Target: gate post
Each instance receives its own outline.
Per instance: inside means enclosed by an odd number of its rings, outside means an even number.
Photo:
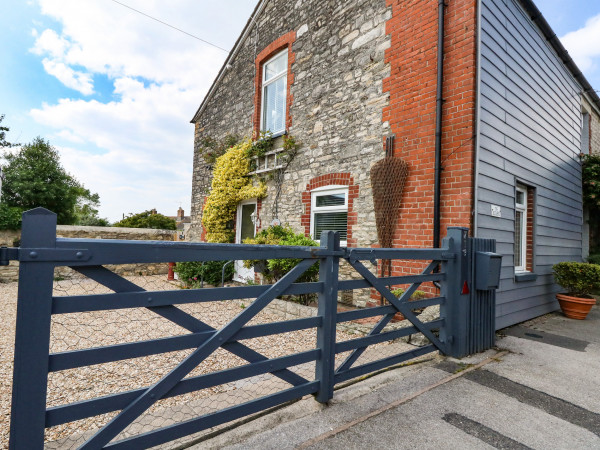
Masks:
[[[448,227],[448,233],[444,241],[443,246],[448,248],[449,253],[456,255],[454,259],[448,260],[442,263],[442,270],[446,276],[446,280],[442,285],[441,295],[447,300],[440,306],[440,317],[444,319],[444,325],[440,331],[440,338],[445,344],[445,355],[456,357],[461,357],[467,355],[467,340],[469,318],[470,284],[468,237],[468,229],[460,227]]]
[[[319,280],[324,286],[318,297],[318,314],[322,319],[322,325],[317,328],[317,346],[321,351],[320,359],[316,360],[316,370],[315,377],[320,383],[319,390],[315,395],[318,402],[325,403],[333,397],[335,361],[336,327],[337,299],[339,264],[339,256],[327,256],[320,259]],[[330,251],[340,250],[340,242],[339,233],[331,231],[324,231],[321,235],[321,247]]]
[[[14,362],[9,449],[43,449],[44,439],[50,334],[54,263],[45,261],[20,261]],[[19,255],[27,254],[30,259],[37,256],[34,249],[47,248],[55,248],[57,215],[43,208],[37,208],[23,213],[21,245]]]

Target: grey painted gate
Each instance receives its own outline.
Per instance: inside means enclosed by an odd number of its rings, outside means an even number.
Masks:
[[[450,228],[441,249],[396,249],[340,248],[338,234],[324,232],[320,247],[296,247],[71,239],[56,238],[56,215],[39,207],[24,214],[21,247],[17,249],[2,249],[0,263],[18,259],[20,265],[10,441],[11,449],[43,449],[45,429],[51,427],[109,413],[114,415],[103,427],[86,437],[80,448],[146,448],[168,442],[310,394],[322,403],[332,399],[335,384],[438,350],[447,355],[461,356],[490,347],[494,341],[494,326],[488,319],[494,317],[493,287],[495,283],[493,242],[469,239],[465,228]],[[296,258],[300,263],[275,284],[270,285],[158,291],[147,290],[107,269],[106,264],[165,263],[172,261],[200,261]],[[190,353],[156,383],[143,388],[47,407],[47,382],[50,373],[178,350],[189,349]],[[140,307],[187,330],[183,335],[53,353],[49,349],[52,316],[93,311],[126,310]],[[290,386],[274,393],[119,440],[118,435],[158,401],[228,382],[246,379],[261,374],[270,374]],[[248,325],[278,295],[318,293],[318,316],[259,325]],[[316,346],[310,350],[271,359],[244,344],[245,340],[307,329],[316,329]],[[56,297],[53,292],[54,268],[67,266],[108,288],[112,293]],[[239,298],[255,299],[224,326],[215,329],[181,307],[211,302],[224,302]],[[431,344],[365,363],[360,357],[370,346],[421,332]],[[377,290],[388,303],[381,306],[337,313],[337,292],[364,288]],[[424,268],[419,275],[379,278],[366,266],[380,259],[421,261]],[[233,368],[195,376],[187,375],[219,348],[232,353],[248,363]],[[365,337],[336,342],[336,325],[373,317],[381,317]],[[438,282],[441,288],[439,296],[408,302],[421,283]],[[300,283],[295,281],[317,261],[320,265],[318,282]],[[440,304],[439,319],[422,322],[415,311]],[[339,261],[345,261],[362,279],[339,279]],[[399,311],[413,326],[390,330],[385,329]],[[313,362],[315,368],[312,375],[300,374],[291,367]],[[389,289],[394,285],[409,285],[398,298]],[[349,353],[346,358],[336,363],[336,354]],[[489,251],[481,255],[474,253],[480,249]]]

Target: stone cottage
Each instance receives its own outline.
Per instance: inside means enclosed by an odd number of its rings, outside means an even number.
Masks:
[[[277,171],[277,154],[286,133],[302,144],[279,186],[269,182],[266,198],[240,203],[237,220],[237,240],[278,221],[317,239],[322,229],[340,230],[344,246],[379,246],[372,189],[371,168],[388,154],[405,162],[409,172],[401,189],[401,207],[393,219],[392,247],[437,247],[448,226],[467,226],[473,236],[495,238],[504,262],[497,299],[497,327],[502,327],[557,309],[550,266],[562,260],[580,260],[585,251],[581,189],[580,154],[600,145],[598,123],[600,99],[580,72],[531,0],[346,0],[261,0],[191,122],[195,124],[195,142],[191,239],[201,239],[203,205],[210,186],[212,166],[205,161],[205,140],[220,141],[229,135],[256,136],[267,129],[278,137],[274,149],[257,162],[256,172]],[[392,269],[396,274],[406,269],[398,265]]]

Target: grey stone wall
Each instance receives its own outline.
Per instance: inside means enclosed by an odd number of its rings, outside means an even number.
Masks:
[[[302,144],[299,153],[285,175],[278,216],[282,223],[288,223],[298,232],[305,232],[299,221],[303,210],[301,195],[310,179],[328,173],[350,172],[359,187],[359,198],[355,200],[354,209],[358,214],[358,224],[352,232],[359,246],[369,246],[377,242],[369,173],[371,165],[384,156],[383,143],[390,126],[382,121],[382,109],[389,103],[388,94],[382,92],[382,80],[389,75],[389,67],[384,61],[384,53],[391,43],[384,30],[391,13],[384,0],[298,0],[294,2],[274,0],[269,2],[241,47],[214,93],[207,100],[203,111],[196,122],[193,186],[192,191],[192,240],[199,240],[201,232],[201,212],[205,193],[202,188],[210,174],[199,150],[202,139],[209,137],[220,140],[228,134],[251,135],[255,87],[255,59],[257,54],[277,38],[291,31],[296,31],[296,40],[292,47],[296,57],[292,69],[295,78],[291,88],[293,99],[290,110],[292,122],[289,132]],[[274,187],[271,181],[261,211],[262,224],[266,227],[274,217]]]

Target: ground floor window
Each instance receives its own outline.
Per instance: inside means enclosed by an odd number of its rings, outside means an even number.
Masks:
[[[311,234],[314,240],[320,240],[322,231],[337,231],[340,235],[340,240],[344,245],[347,240],[348,224],[348,188],[344,186],[329,186],[322,188],[318,188],[312,191],[311,196]]]
[[[534,234],[533,230],[534,224],[534,188],[521,184],[517,184],[515,191],[515,210],[514,233],[514,262],[515,272],[533,272],[533,238]]]

